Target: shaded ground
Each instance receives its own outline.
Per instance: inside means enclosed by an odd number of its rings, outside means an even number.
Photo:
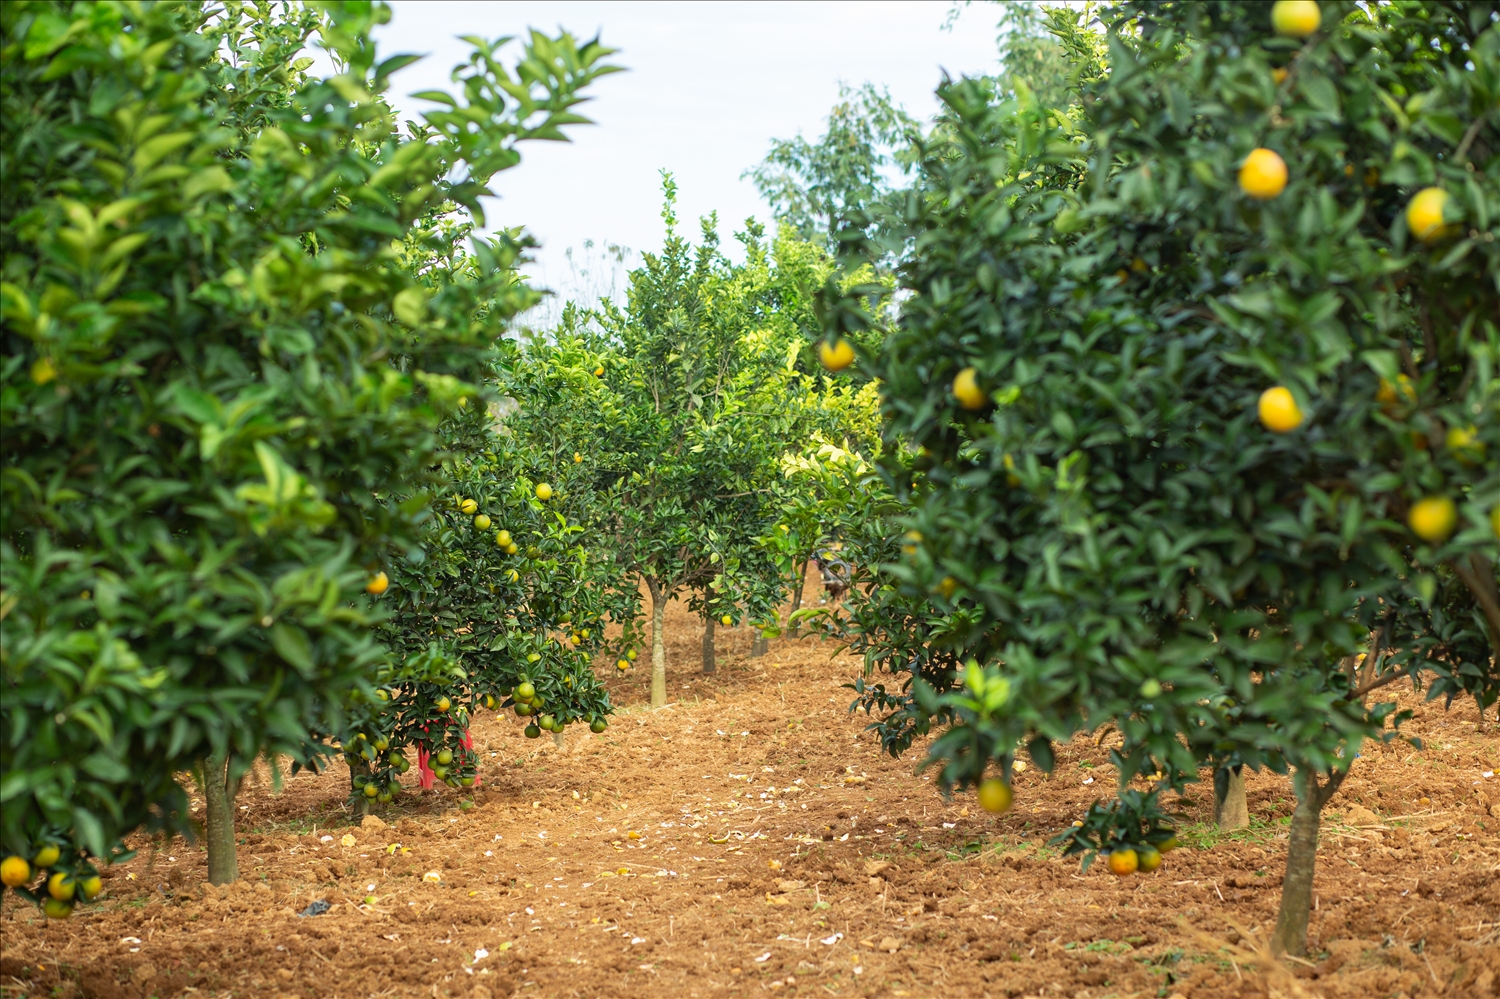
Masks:
[[[720,629],[721,670],[714,677],[697,676],[699,625],[676,607],[669,618],[672,705],[649,711],[645,670],[611,681],[620,713],[603,736],[569,733],[564,747],[524,739],[515,718],[490,716],[476,722],[475,741],[489,762],[471,806],[449,788],[409,796],[363,828],[346,815],[344,769],[289,779],[277,794],[264,775],[241,795],[241,884],[211,888],[200,848],[175,839],[107,873],[104,902],[52,923],[8,893],[0,923],[0,992],[5,996],[752,996],[1397,996],[1500,995],[1500,738],[1471,705],[1420,707],[1412,727],[1429,748],[1369,747],[1331,809],[1320,852],[1310,961],[1277,970],[1256,954],[1277,906],[1291,793],[1284,777],[1250,775],[1251,830],[1222,838],[1200,823],[1156,874],[1120,880],[1055,856],[1044,841],[1113,785],[1105,750],[1084,739],[1062,750],[1054,775],[1018,774],[1015,809],[999,819],[983,814],[969,797],[945,802],[909,760],[884,759],[847,709],[856,661],[814,641],[772,643],[769,656],[749,660],[749,632]],[[334,904],[328,914],[300,919],[295,913],[317,898]],[[1202,793],[1186,809],[1205,823],[1210,804]]]

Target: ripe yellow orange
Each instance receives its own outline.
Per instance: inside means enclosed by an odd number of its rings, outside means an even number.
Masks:
[[[825,340],[820,342],[818,346],[818,354],[820,362],[829,371],[835,372],[843,370],[853,363],[856,355],[852,346],[846,339],[840,337],[831,344]]]
[[[952,384],[952,393],[963,408],[970,410],[980,410],[988,404],[988,397],[979,385],[975,368],[971,366],[963,368],[955,377]]]
[[[478,505],[476,501],[472,499],[465,498],[460,501],[459,507],[461,512],[467,515],[472,515],[476,513],[478,509]]]
[[[78,886],[81,896],[86,900],[91,900],[97,897],[102,891],[102,879],[97,875],[92,875],[79,880]]]
[[[491,525],[491,520],[486,514],[478,514],[473,521],[474,527],[480,530],[487,530]]]
[[[1159,868],[1162,862],[1162,854],[1155,847],[1144,845],[1137,848],[1138,870],[1144,872],[1152,872]]]
[[[1244,193],[1258,200],[1270,200],[1281,194],[1287,185],[1288,173],[1286,163],[1280,155],[1270,149],[1256,148],[1248,154],[1239,171],[1239,186]]]
[[[1270,70],[1274,83],[1278,86],[1285,82],[1288,75],[1288,70],[1282,67],[1277,67]]]
[[[1444,225],[1444,215],[1449,199],[1448,193],[1440,188],[1430,187],[1424,189],[1413,196],[1406,209],[1405,216],[1408,228],[1413,236],[1425,243],[1434,243],[1449,233],[1450,227]]]
[[[628,660],[624,659],[619,659],[616,664],[617,670],[624,672],[630,668],[630,664]]]
[[[538,499],[545,502],[551,499],[553,495],[553,489],[549,484],[544,482],[537,485],[535,489],[535,494]]]
[[[513,542],[506,545],[504,551],[505,549],[506,554],[515,555],[519,550],[518,545]]]
[[[1013,801],[1013,792],[1011,787],[1003,781],[997,778],[991,778],[984,781],[979,785],[977,795],[980,806],[986,811],[995,814],[1000,814],[1009,810]]]
[[[1117,876],[1127,876],[1135,873],[1139,865],[1139,856],[1134,849],[1126,847],[1117,849],[1108,854],[1107,861],[1110,871]]]
[[[1408,513],[1408,525],[1417,536],[1430,543],[1438,544],[1446,540],[1452,533],[1457,523],[1457,508],[1453,501],[1445,496],[1429,496],[1414,504]]]
[[[55,366],[49,358],[40,358],[31,365],[30,376],[33,382],[38,385],[44,385],[58,377]]]
[[[436,701],[434,706],[440,713],[447,713],[451,707],[451,700],[445,696],[441,696]]]
[[[1470,425],[1466,427],[1451,426],[1446,432],[1446,445],[1460,463],[1467,465],[1475,465],[1484,457],[1486,450],[1485,442],[1479,439],[1477,427]]]
[[[49,844],[40,848],[32,859],[34,866],[40,869],[47,868],[56,863],[60,858],[60,849],[54,844]]]
[[[575,452],[573,459],[575,463],[581,463],[583,460],[583,456],[580,452]]]
[[[387,575],[384,571],[380,571],[369,580],[366,585],[367,593],[377,596],[384,593],[389,588],[389,579]]]
[[[1284,37],[1305,38],[1316,32],[1321,25],[1321,10],[1316,0],[1278,0],[1272,5],[1271,16],[1272,26],[1276,33]]]
[[[31,880],[32,872],[30,864],[22,857],[13,855],[5,858],[0,864],[0,883],[11,888],[17,888],[26,884]]]
[[[1275,433],[1286,433],[1297,428],[1303,421],[1303,415],[1290,391],[1285,386],[1275,386],[1264,391],[1258,399],[1258,417],[1265,427]]]
[[[71,875],[62,871],[54,872],[47,880],[47,893],[54,899],[61,901],[71,901],[75,896],[77,885]]]
[[[602,365],[595,368],[593,373],[595,377],[602,377],[604,374],[604,369]]]
[[[720,618],[720,623],[725,626],[731,626],[733,622],[731,615],[725,614]]]

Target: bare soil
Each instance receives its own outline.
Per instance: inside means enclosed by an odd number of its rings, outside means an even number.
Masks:
[[[1000,818],[984,814],[969,795],[946,801],[916,768],[921,750],[900,761],[884,757],[848,707],[859,662],[814,639],[773,641],[769,656],[751,659],[749,632],[719,628],[720,668],[712,677],[698,674],[700,625],[675,604],[668,621],[672,704],[650,711],[646,667],[611,681],[619,714],[603,736],[568,731],[564,746],[524,738],[517,718],[491,715],[475,722],[474,739],[488,761],[477,793],[413,792],[363,825],[346,810],[347,772],[296,776],[275,790],[267,773],[255,774],[240,797],[241,883],[210,887],[201,847],[181,840],[140,844],[140,856],[107,872],[104,900],[58,923],[8,893],[0,919],[0,990],[6,997],[725,996],[1487,996],[1500,994],[1500,735],[1468,702],[1447,710],[1404,690],[1426,748],[1367,746],[1324,822],[1308,961],[1274,964],[1263,951],[1278,899],[1292,797],[1286,777],[1249,776],[1250,829],[1233,835],[1214,832],[1207,788],[1183,804],[1196,823],[1157,873],[1121,879],[1057,856],[1044,842],[1114,786],[1106,749],[1085,738],[1063,748],[1054,774],[1019,773],[1013,810]],[[316,899],[333,905],[324,915],[296,914]]]

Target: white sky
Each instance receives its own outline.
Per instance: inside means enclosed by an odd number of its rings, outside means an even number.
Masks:
[[[469,51],[456,35],[523,35],[530,26],[555,34],[559,25],[584,39],[602,31],[602,42],[619,50],[610,60],[629,69],[601,79],[580,111],[598,124],[572,128],[573,143],[525,143],[522,164],[495,179],[500,202],[485,204],[490,226],[524,224],[543,245],[531,273],[563,295],[579,291],[564,253],[571,246],[579,257],[585,240],[622,244],[636,251],[656,249],[661,240],[659,169],[671,170],[679,186],[679,216],[683,230],[696,235],[698,216],[718,210],[722,240],[732,250],[732,234],[751,213],[769,223],[769,211],[742,172],[762,160],[773,138],[819,135],[842,81],[856,87],[867,81],[888,86],[893,98],[920,119],[937,110],[932,92],[944,69],[954,76],[995,70],[994,12],[978,5],[961,16],[951,32],[940,30],[951,6],[948,0],[885,0],[878,2],[667,3],[659,2],[460,2],[456,0],[392,0],[393,20],[376,33],[381,59],[400,52],[427,53],[428,58],[394,75],[390,97],[405,114],[426,106],[404,95],[427,89],[453,89],[447,74]]]

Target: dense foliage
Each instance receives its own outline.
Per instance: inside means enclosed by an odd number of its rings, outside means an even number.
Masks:
[[[944,86],[945,121],[922,146],[901,320],[872,367],[885,387],[890,488],[912,504],[908,553],[858,616],[870,665],[895,672],[900,690],[872,681],[861,690],[893,752],[935,724],[946,730],[931,748],[950,787],[1006,775],[1018,745],[1049,769],[1052,743],[1108,723],[1119,727],[1120,804],[1097,807],[1065,840],[1071,851],[1126,851],[1162,820],[1155,793],[1194,780],[1202,763],[1295,770],[1299,802],[1277,945],[1301,948],[1318,816],[1364,737],[1393,738],[1394,705],[1368,695],[1408,674],[1437,696],[1473,695],[1485,707],[1500,697],[1500,606],[1495,580],[1500,439],[1500,256],[1493,231],[1500,213],[1500,32],[1492,5],[1324,5],[1302,39],[1277,35],[1264,5],[1124,3],[1102,11],[1102,40],[1064,11],[1051,15],[1062,43],[1078,57],[1072,112],[999,96],[985,80]],[[1447,192],[1434,223],[1412,200],[1432,186]],[[1165,774],[1142,798],[1130,782]]]
[[[461,246],[469,227],[450,218],[462,208],[477,222],[490,176],[518,162],[517,141],[560,138],[585,85],[603,71],[600,46],[533,35],[515,72],[485,43],[455,76],[462,93],[404,132],[379,94],[410,55],[377,62],[368,30],[389,11],[361,2],[316,6],[20,2],[3,6],[3,198],[0,202],[5,356],[0,382],[4,426],[3,519],[3,838],[7,851],[79,877],[140,824],[185,829],[190,812],[174,773],[203,765],[212,842],[233,841],[226,797],[240,771],[262,751],[311,765],[351,719],[348,706],[374,698],[373,680],[386,652],[372,629],[379,616],[361,592],[394,554],[419,547],[427,483],[437,470],[442,421],[479,392],[502,319],[535,300],[513,277],[518,246],[506,235]],[[303,51],[315,35],[336,63],[337,76],[309,78]]]

